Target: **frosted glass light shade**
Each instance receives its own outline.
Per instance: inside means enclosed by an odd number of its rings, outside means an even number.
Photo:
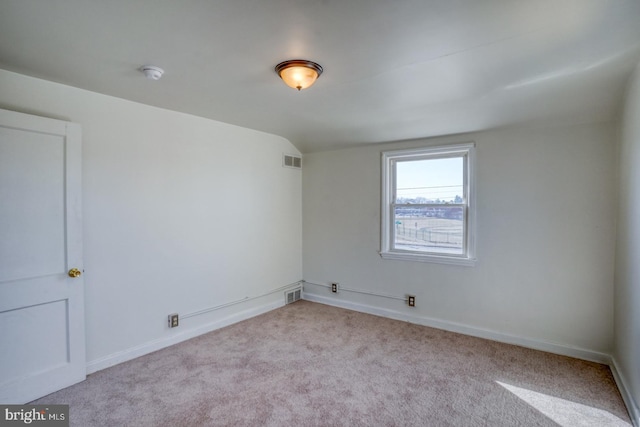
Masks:
[[[291,60],[282,62],[275,67],[276,72],[289,87],[300,90],[305,89],[313,85],[317,78],[322,74],[323,70],[321,66],[315,62],[304,60]]]

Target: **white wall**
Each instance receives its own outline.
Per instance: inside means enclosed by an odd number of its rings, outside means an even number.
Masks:
[[[513,129],[306,154],[303,169],[303,266],[306,294],[309,299],[355,308],[430,325],[607,362],[613,343],[613,283],[616,195],[616,132],[611,124],[589,124],[545,129]],[[463,142],[471,140],[477,142],[477,266],[469,267],[381,259],[378,253],[380,246],[380,154],[381,150],[416,147],[435,142]],[[344,287],[397,296],[416,295],[416,308],[408,308],[402,301],[357,293],[342,292],[334,296],[325,288],[313,284],[327,284],[334,281]]]
[[[631,410],[637,425],[640,425],[640,253],[640,68],[636,68],[629,85],[623,116],[620,151],[620,171],[619,208],[617,236],[615,279],[615,344],[614,357],[617,369],[622,378],[624,385],[623,395],[627,393],[627,405]]]
[[[301,279],[301,171],[282,167],[282,153],[299,153],[288,141],[280,137],[179,113],[168,111],[0,70],[0,107],[80,123],[83,131],[83,189],[87,351],[90,372],[209,329],[214,324],[249,315],[243,311],[270,308],[284,303],[284,291],[182,321],[180,328],[168,330],[167,315],[174,312],[183,314],[265,293]],[[149,90],[162,90],[162,82],[151,82],[142,79],[141,84],[156,83]]]

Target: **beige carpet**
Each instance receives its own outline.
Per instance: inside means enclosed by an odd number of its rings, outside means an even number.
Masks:
[[[91,375],[86,381],[38,400],[38,404],[70,404],[71,426],[459,426],[629,426],[630,421],[608,367],[597,364],[452,333],[309,302],[302,301]]]

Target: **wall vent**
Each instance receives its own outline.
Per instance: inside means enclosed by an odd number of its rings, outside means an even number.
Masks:
[[[297,301],[301,299],[301,295],[302,291],[301,287],[299,287],[285,292],[285,304],[289,304]]]
[[[301,157],[292,155],[284,154],[283,157],[283,166],[286,167],[300,169],[301,167]]]

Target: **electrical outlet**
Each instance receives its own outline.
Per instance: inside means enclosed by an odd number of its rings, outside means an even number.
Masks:
[[[179,315],[176,313],[172,314],[171,313],[168,317],[168,321],[169,325],[170,328],[174,328],[179,326]]]
[[[409,307],[415,307],[415,298],[417,297],[410,295],[408,295],[407,298],[407,303]]]
[[[336,293],[338,292],[338,284],[336,283],[332,283],[331,286],[331,292]]]

